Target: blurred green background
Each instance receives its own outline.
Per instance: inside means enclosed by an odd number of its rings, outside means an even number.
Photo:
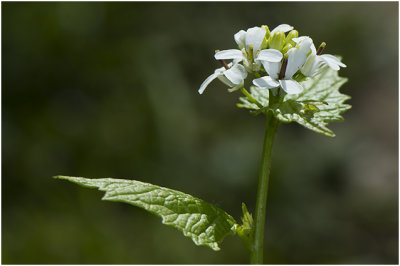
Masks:
[[[228,93],[219,81],[213,82],[202,97],[197,94],[200,83],[220,65],[213,58],[214,50],[235,48],[233,36],[238,30],[265,24],[272,28],[281,23],[293,24],[302,35],[311,35],[316,45],[325,40],[327,53],[342,55],[348,67],[339,72],[350,80],[341,90],[353,98],[348,102],[354,107],[343,115],[346,121],[329,125],[337,135],[334,139],[318,135],[293,123],[279,128],[274,148],[265,237],[265,263],[282,264],[381,264],[398,262],[398,2],[318,3],[211,3],[98,3],[72,2],[46,3],[2,2],[2,263],[11,264],[160,264],[187,264],[248,263],[248,254],[237,237],[227,236],[219,252],[196,246],[181,233],[160,223],[160,219],[126,204],[100,201],[103,193],[51,178],[58,174],[77,176],[131,178],[184,191],[218,205],[239,220],[243,201],[253,212],[264,129],[264,117],[252,117],[247,110],[235,108],[239,93]]]

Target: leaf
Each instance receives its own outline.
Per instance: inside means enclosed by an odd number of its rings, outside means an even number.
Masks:
[[[287,100],[282,103],[275,106],[271,108],[275,115],[282,123],[287,123],[295,121],[305,127],[318,133],[333,137],[335,136],[333,132],[325,126],[327,124],[322,120],[318,119],[317,115],[320,109],[316,105],[299,102],[292,100]]]
[[[182,231],[185,236],[191,238],[196,245],[208,246],[216,251],[220,249],[218,245],[226,235],[236,233],[239,226],[231,216],[217,207],[211,204],[187,194],[174,190],[146,183],[133,180],[107,178],[95,179],[91,179],[79,177],[57,176],[54,178],[67,180],[85,187],[96,188],[106,192],[102,199],[110,201],[123,202],[142,208],[162,218],[162,223]]]
[[[343,103],[351,97],[339,92],[339,89],[348,79],[338,76],[338,72],[326,67],[319,75],[300,82],[304,89],[302,93],[298,94],[286,95],[282,103],[268,106],[269,94],[268,90],[263,88],[255,87],[250,87],[250,94],[259,102],[263,105],[266,110],[271,110],[274,114],[276,118],[285,123],[296,122],[305,127],[316,132],[334,138],[335,134],[325,126],[330,122],[339,121],[343,120],[341,113],[351,108],[351,106]],[[241,96],[238,106],[239,107],[255,110],[261,110],[258,106],[250,102],[245,98]]]
[[[254,240],[254,221],[252,216],[248,211],[246,206],[245,203],[242,203],[242,209],[243,215],[241,219],[242,221],[242,225],[237,228],[237,232],[243,243],[247,249],[248,249],[251,253],[254,248],[252,244]]]

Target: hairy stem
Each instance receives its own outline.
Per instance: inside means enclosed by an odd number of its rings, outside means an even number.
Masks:
[[[273,116],[272,112],[268,111],[266,115],[267,120],[264,141],[261,166],[259,179],[256,204],[254,228],[254,238],[251,249],[250,254],[250,264],[263,264],[263,251],[264,233],[264,229],[266,213],[266,208],[268,188],[270,170],[271,162],[271,155],[273,142],[275,134],[279,124],[279,121]]]

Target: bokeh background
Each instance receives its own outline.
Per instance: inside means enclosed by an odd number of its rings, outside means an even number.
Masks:
[[[11,264],[148,264],[187,264],[248,263],[248,254],[238,237],[227,236],[219,252],[196,246],[179,232],[160,223],[160,219],[127,204],[100,201],[103,193],[50,178],[58,174],[77,176],[131,178],[184,191],[217,205],[240,220],[242,201],[253,211],[264,129],[264,118],[235,107],[239,93],[228,93],[220,82],[214,81],[203,96],[199,96],[197,90],[202,81],[219,65],[213,58],[215,49],[235,48],[233,34],[242,29],[265,24],[272,28],[281,23],[293,24],[302,35],[310,35],[317,45],[324,40],[327,44],[325,52],[342,55],[348,67],[339,72],[350,80],[341,90],[353,98],[348,102],[354,107],[343,115],[346,121],[329,125],[337,135],[334,139],[318,135],[295,124],[280,126],[274,147],[265,237],[265,263],[284,264],[371,264],[396,264],[398,260],[398,2],[319,3],[315,2],[277,3],[152,3],[2,2],[2,263]]]

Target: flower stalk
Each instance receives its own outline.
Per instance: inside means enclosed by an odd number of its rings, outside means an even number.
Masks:
[[[259,108],[263,108],[263,105],[260,103],[255,99],[254,98],[244,87],[240,89],[243,94],[253,103],[257,105]]]
[[[266,216],[266,208],[268,191],[271,162],[272,148],[275,134],[277,130],[280,121],[276,119],[271,111],[266,112],[266,128],[265,132],[262,156],[258,186],[257,193],[254,226],[254,238],[250,252],[250,264],[262,264],[263,262],[264,227]],[[270,102],[276,100],[276,98],[272,97],[272,93],[270,93]]]

